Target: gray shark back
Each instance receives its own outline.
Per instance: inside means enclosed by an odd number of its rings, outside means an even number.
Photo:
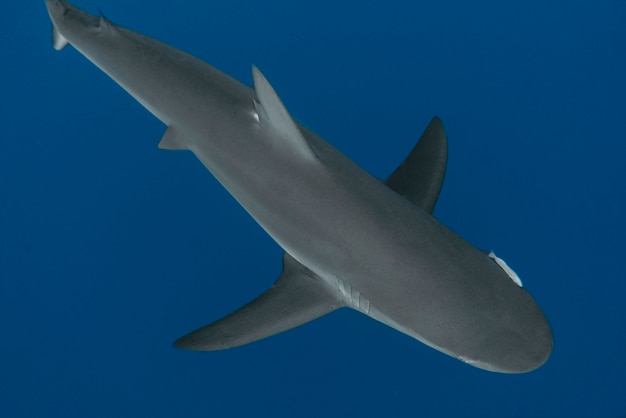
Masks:
[[[342,306],[353,308],[466,363],[492,371],[515,373],[536,369],[547,360],[552,348],[552,334],[545,316],[505,262],[472,246],[431,216],[440,192],[446,169],[447,140],[439,119],[433,120],[412,152],[385,183],[371,176],[325,141],[293,120],[272,86],[258,70],[253,68],[254,88],[249,87],[188,54],[79,10],[63,0],[46,0],[53,27],[53,45],[58,50],[70,43],[168,126],[159,148],[190,150],[277,243],[286,251],[283,273],[272,289],[236,312],[177,341],[177,346],[208,351],[245,344],[303,324]]]

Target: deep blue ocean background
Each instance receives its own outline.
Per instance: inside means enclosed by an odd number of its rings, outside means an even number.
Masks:
[[[626,408],[626,60],[626,0],[501,2],[497,1],[293,1],[77,0],[77,6],[97,15],[99,8],[114,22],[186,50],[250,85],[252,62],[268,77],[292,114],[377,177],[385,178],[406,156],[433,115],[441,116],[449,136],[450,165],[435,216],[478,247],[495,251],[517,271],[552,323],[555,344],[551,359],[539,370],[523,375],[501,375],[472,368],[354,311],[342,310],[300,328],[248,346],[223,352],[199,353],[173,349],[171,341],[239,307],[269,287],[281,272],[281,251],[190,153],[160,151],[156,146],[166,127],[71,47],[57,53],[50,45],[51,26],[43,1],[12,1],[3,6],[2,35],[0,154],[0,417],[626,417]]]

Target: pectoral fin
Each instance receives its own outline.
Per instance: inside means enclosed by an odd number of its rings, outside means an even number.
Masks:
[[[437,118],[433,118],[420,139],[411,152],[404,161],[385,182],[386,185],[419,207],[432,214],[444,180],[447,162],[447,138],[441,121]]]
[[[283,259],[283,271],[280,277],[270,289],[246,305],[227,316],[211,324],[201,328],[177,340],[174,345],[179,348],[204,351],[225,349],[247,344],[293,328],[313,320],[344,306],[339,293],[327,285],[314,273],[299,263],[286,253]]]

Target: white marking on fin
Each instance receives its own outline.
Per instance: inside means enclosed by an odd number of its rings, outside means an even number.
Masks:
[[[69,42],[61,35],[57,28],[53,24],[52,33],[52,38],[53,48],[58,51],[62,50],[65,46],[67,46]]]
[[[520,287],[523,287],[522,281],[515,271],[510,268],[505,261],[495,255],[496,254],[492,251],[487,255],[495,261],[502,270],[507,273],[507,274],[512,281]]]
[[[260,123],[261,118],[260,114],[261,115],[263,110],[261,105],[255,97],[253,100],[254,110],[250,111],[253,117],[257,123]]]
[[[258,101],[255,101],[255,107],[261,123],[266,123],[271,126],[283,137],[280,145],[290,150],[294,153],[308,160],[316,160],[317,157],[307,141],[288,112],[284,105],[273,88],[265,77],[256,66],[252,66],[252,70],[254,82],[254,87]]]

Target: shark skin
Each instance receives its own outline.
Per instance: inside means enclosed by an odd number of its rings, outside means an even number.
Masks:
[[[447,141],[441,122],[435,117],[409,156],[385,182],[376,179],[318,136],[293,120],[265,76],[253,66],[254,87],[250,88],[213,67],[181,51],[87,13],[62,0],[45,1],[53,24],[53,46],[59,50],[70,44],[114,80],[168,127],[159,148],[191,151],[272,238],[285,250],[283,273],[272,288],[239,310],[174,342],[177,347],[198,350],[225,349],[246,344],[292,328],[344,307],[355,309],[442,352],[478,368],[502,373],[521,373],[536,369],[547,361],[553,346],[551,329],[539,306],[528,292],[513,280],[514,272],[494,254],[477,249],[431,216],[443,182],[447,160]]]

